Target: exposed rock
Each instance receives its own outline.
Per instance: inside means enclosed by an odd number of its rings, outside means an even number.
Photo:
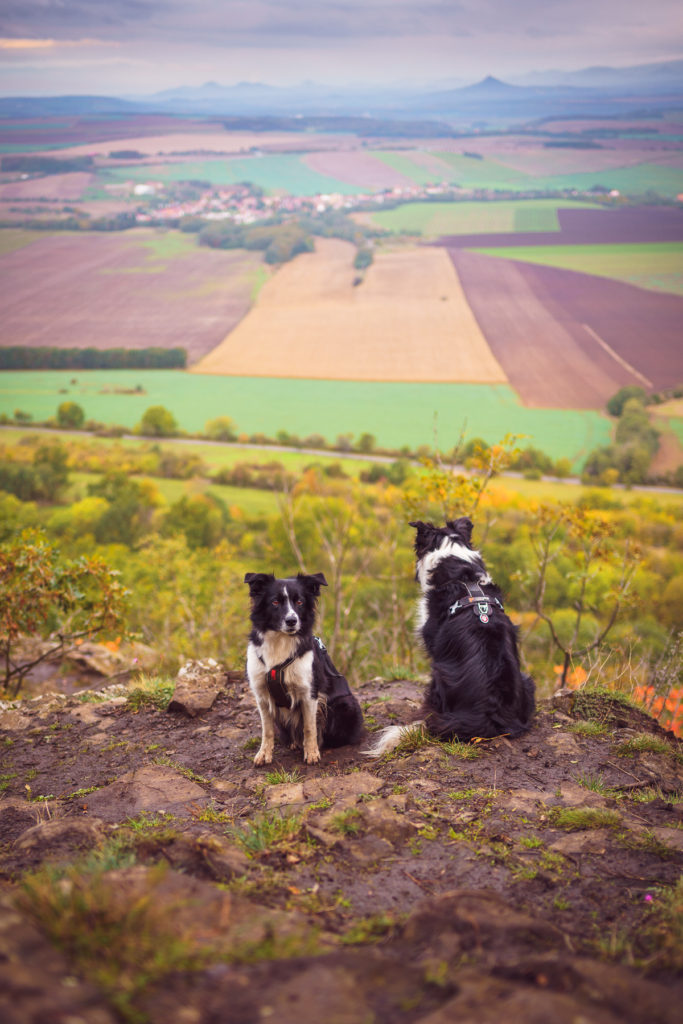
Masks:
[[[66,818],[41,822],[24,832],[15,842],[13,852],[34,863],[45,861],[56,862],[65,862],[72,859],[78,853],[101,845],[105,835],[105,829],[100,821],[80,818]]]
[[[113,783],[87,797],[88,812],[108,822],[119,822],[144,812],[166,812],[180,814],[187,813],[188,804],[204,804],[208,799],[206,791],[198,784],[190,780],[172,768],[161,766],[149,765],[132,772],[126,773]]]
[[[18,798],[10,798],[0,801],[0,835],[4,842],[9,842],[38,823],[46,815],[44,804],[31,802]]]
[[[213,659],[209,658],[203,661],[195,660],[187,662],[178,672],[174,694],[168,706],[168,711],[180,711],[192,717],[209,712],[218,695],[225,688],[226,670]]]
[[[556,852],[569,855],[587,853],[601,855],[605,854],[609,843],[610,833],[608,829],[590,829],[592,830],[574,832],[561,837],[550,844],[549,848]]]

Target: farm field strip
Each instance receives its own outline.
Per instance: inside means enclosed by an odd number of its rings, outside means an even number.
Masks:
[[[661,294],[595,276],[488,256],[459,249],[449,250],[457,268],[468,299],[489,342],[523,401],[529,405],[598,408],[622,385],[641,384],[644,376],[657,388],[671,387],[683,379],[683,350],[680,344],[680,329],[683,318],[683,298]]]
[[[88,419],[121,424],[132,429],[149,406],[161,404],[172,412],[182,430],[201,431],[210,418],[228,414],[235,422],[239,431],[249,435],[261,432],[273,437],[282,428],[303,438],[319,433],[330,441],[343,434],[357,436],[366,431],[374,435],[379,446],[395,449],[435,444],[435,428],[439,447],[449,450],[465,428],[468,437],[480,436],[492,444],[509,432],[526,436],[524,443],[540,447],[553,458],[567,457],[576,463],[595,447],[609,443],[611,424],[607,417],[593,410],[534,409],[524,407],[511,387],[505,385],[431,384],[370,382],[218,376],[170,371],[113,370],[109,371],[5,371],[0,374],[0,412],[11,416],[17,408],[31,414],[36,421],[54,417],[58,404],[69,399],[81,405]],[[120,393],[141,386],[143,394]]]
[[[225,185],[248,181],[263,188],[269,192],[279,192],[302,196],[336,192],[351,195],[361,192],[362,188],[334,176],[323,174],[309,166],[299,154],[268,155],[186,161],[179,163],[163,163],[148,165],[130,165],[100,170],[99,177],[102,182],[131,180],[138,181],[158,180],[170,181],[200,180],[209,182],[213,185]]]
[[[473,251],[486,255],[585,273],[620,281],[641,287],[683,296],[683,242],[651,242],[632,244],[548,245],[488,246],[474,247]]]
[[[319,378],[335,380],[505,382],[505,375],[489,348],[473,316],[445,250],[430,248],[378,252],[361,285],[354,286],[353,245],[336,239],[318,239],[315,253],[304,254],[285,266],[263,287],[256,305],[222,343],[193,368],[198,372],[251,376]]]
[[[538,199],[534,200],[501,200],[482,202],[464,200],[455,202],[416,202],[403,204],[393,209],[381,210],[362,215],[382,229],[398,233],[420,233],[426,238],[439,238],[443,236],[499,234],[541,230],[554,232],[560,230],[560,220],[564,207],[569,205],[569,201],[554,199]],[[572,202],[571,209],[578,208],[597,209],[594,203]]]
[[[181,346],[187,349],[191,361],[217,345],[231,326],[239,321],[249,307],[254,288],[264,274],[260,254],[243,250],[225,251],[200,248],[193,237],[144,229],[120,233],[44,233],[42,238],[0,256],[0,301],[4,309],[3,344],[109,348],[118,346],[132,348]],[[14,232],[10,240],[21,241],[23,236]]]

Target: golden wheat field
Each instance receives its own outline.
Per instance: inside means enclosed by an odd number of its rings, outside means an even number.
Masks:
[[[284,265],[262,289],[256,305],[222,343],[192,368],[196,372],[232,375],[355,380],[504,383],[508,379],[490,349],[470,309],[447,251],[439,248],[411,248],[378,253],[360,285],[354,287],[353,245],[336,239],[316,239],[316,252],[305,254]]]

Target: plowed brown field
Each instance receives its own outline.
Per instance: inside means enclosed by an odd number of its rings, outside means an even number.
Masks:
[[[453,248],[450,252],[469,302],[489,344],[525,404],[534,407],[577,408],[600,408],[621,386],[635,384],[642,386],[669,387],[683,381],[683,348],[679,342],[683,321],[683,299],[583,274],[498,259]]]
[[[165,249],[164,237],[151,230],[137,229],[133,232],[102,235],[61,233],[45,237],[0,256],[0,305],[3,310],[2,345],[110,348],[186,347],[191,362],[212,349],[250,307],[253,276],[261,265],[260,253],[200,249],[193,240]]]
[[[353,245],[336,239],[318,240],[315,253],[306,254],[285,265],[262,290],[257,304],[220,345],[193,368],[199,372],[232,375],[390,381],[447,381],[502,383],[507,379],[477,324],[446,251],[435,247],[378,253],[361,286],[353,287]]]

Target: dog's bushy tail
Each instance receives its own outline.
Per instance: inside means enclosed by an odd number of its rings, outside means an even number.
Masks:
[[[373,758],[379,758],[391,752],[397,748],[405,738],[419,731],[424,730],[426,724],[422,721],[417,721],[408,725],[398,726],[391,726],[381,731],[371,746],[361,752],[365,756]]]

